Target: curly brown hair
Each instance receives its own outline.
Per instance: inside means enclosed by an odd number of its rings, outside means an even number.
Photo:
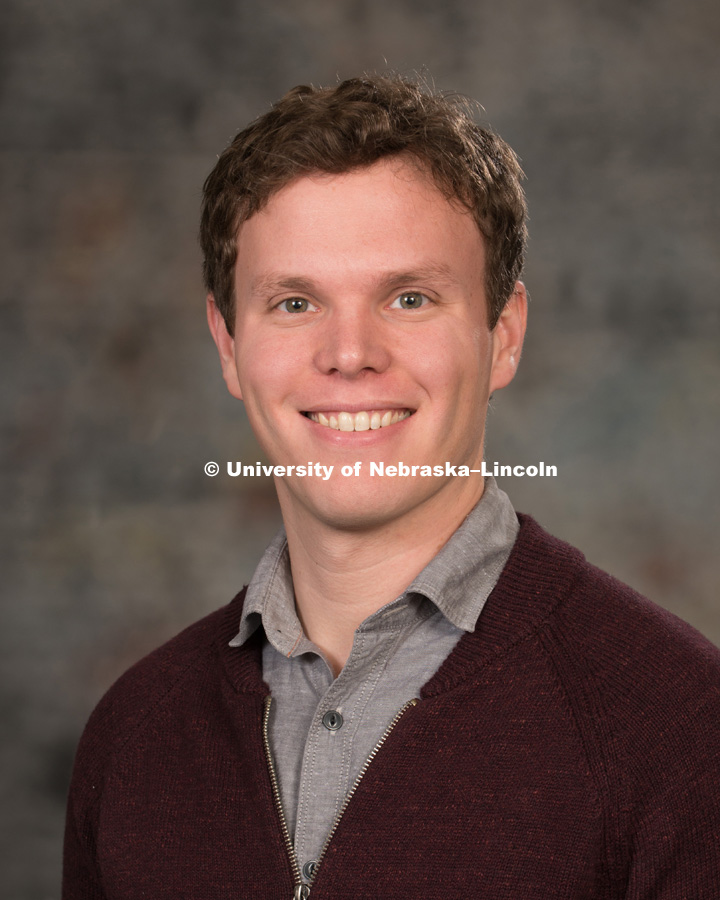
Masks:
[[[298,177],[315,172],[339,174],[370,165],[385,157],[405,154],[427,172],[447,198],[459,201],[473,216],[486,243],[486,285],[489,325],[493,328],[521,273],[527,237],[525,196],[520,183],[524,177],[516,155],[502,139],[473,120],[476,105],[460,95],[436,92],[423,84],[394,74],[349,79],[330,89],[300,85],[292,89],[267,112],[237,134],[205,181],[200,232],[204,281],[232,335],[235,315],[234,282],[238,228],[263,207],[274,193]]]

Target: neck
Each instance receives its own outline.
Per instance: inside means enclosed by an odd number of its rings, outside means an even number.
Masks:
[[[482,496],[484,483],[481,477],[451,503],[443,491],[406,515],[364,530],[341,529],[319,520],[305,509],[281,500],[292,570],[297,612],[306,636],[322,650],[337,676],[345,664],[351,652],[355,631],[366,618],[399,596],[442,548]]]

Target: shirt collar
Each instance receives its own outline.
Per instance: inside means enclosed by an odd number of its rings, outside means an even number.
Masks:
[[[519,530],[519,523],[510,499],[497,485],[493,476],[486,476],[483,496],[446,544],[413,581],[406,591],[418,593],[430,599],[452,624],[468,632],[474,631],[479,614],[507,562]]]
[[[408,598],[419,595],[430,600],[453,625],[465,631],[474,631],[477,619],[509,556],[519,528],[517,517],[508,496],[498,488],[493,476],[487,476],[481,499],[441,550],[419,574],[399,598],[369,617],[361,628],[375,619],[379,621],[408,604]],[[230,646],[241,646],[262,625],[268,638],[278,651],[288,656],[317,649],[304,634],[295,609],[293,585],[285,529],[281,528],[265,552],[248,586],[238,632]]]

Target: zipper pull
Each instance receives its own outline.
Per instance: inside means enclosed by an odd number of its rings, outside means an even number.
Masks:
[[[307,900],[310,894],[310,889],[309,885],[303,883],[299,883],[294,886],[293,900]]]

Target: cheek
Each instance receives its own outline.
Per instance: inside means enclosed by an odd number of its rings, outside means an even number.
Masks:
[[[424,351],[416,352],[414,368],[418,379],[429,395],[435,399],[445,397],[452,406],[465,402],[476,401],[478,394],[486,390],[491,362],[491,348],[486,335],[468,328],[461,330],[454,330],[450,333],[434,333],[431,340],[426,342]]]
[[[252,405],[260,401],[266,404],[280,401],[294,390],[303,381],[300,376],[302,365],[296,344],[277,337],[245,333],[236,342],[236,351],[235,355],[238,377],[246,404]]]

